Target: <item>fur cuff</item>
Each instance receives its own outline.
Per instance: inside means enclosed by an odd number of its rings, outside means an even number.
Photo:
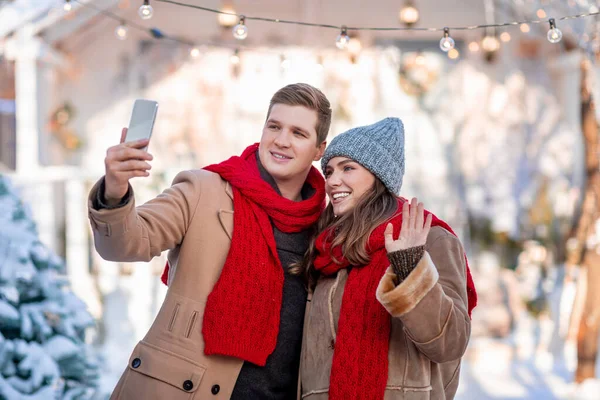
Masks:
[[[438,272],[428,252],[424,252],[423,256],[415,268],[403,282],[396,286],[397,280],[396,275],[391,267],[388,268],[385,274],[381,279],[376,292],[376,296],[379,301],[393,317],[399,317],[413,310],[438,282],[439,276]]]

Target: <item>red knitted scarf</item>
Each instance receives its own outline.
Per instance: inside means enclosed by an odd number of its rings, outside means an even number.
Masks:
[[[344,289],[330,378],[329,399],[334,400],[348,399],[363,400],[383,399],[388,376],[388,356],[391,326],[391,316],[376,299],[376,289],[389,264],[384,241],[384,231],[388,222],[393,222],[395,238],[398,236],[402,220],[402,214],[396,214],[392,219],[376,228],[369,238],[368,250],[371,260],[368,265],[352,269]],[[343,257],[340,246],[331,249],[332,238],[326,230],[318,236],[316,243],[318,254],[314,263],[316,269],[326,275],[331,275],[350,266],[349,262]],[[477,295],[467,262],[467,288],[469,317],[477,302]],[[440,226],[454,234],[451,228],[443,221],[433,215],[432,226]],[[399,211],[406,200],[401,199],[399,203]],[[334,263],[332,254],[341,264]]]
[[[320,216],[325,204],[324,180],[319,172],[312,167],[305,181],[317,191],[309,199],[297,202],[281,197],[260,175],[256,159],[257,143],[246,149],[240,157],[235,156],[219,164],[211,165],[203,168],[218,174],[231,184],[233,190],[234,226],[230,249],[219,279],[208,297],[204,315],[202,331],[205,343],[205,355],[217,354],[236,357],[263,367],[268,357],[275,349],[279,329],[284,273],[278,257],[271,221],[282,232],[299,232],[312,226]]]

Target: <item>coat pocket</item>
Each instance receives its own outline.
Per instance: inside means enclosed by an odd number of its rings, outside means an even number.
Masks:
[[[199,386],[206,369],[205,367],[185,357],[143,341],[140,341],[134,350],[129,360],[129,366],[125,372],[124,381],[120,391],[111,398],[120,400],[149,399],[190,400]]]

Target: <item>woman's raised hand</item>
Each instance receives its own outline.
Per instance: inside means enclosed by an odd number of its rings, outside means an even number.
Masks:
[[[409,205],[408,201],[404,202],[402,210],[402,223],[400,233],[398,238],[394,241],[393,234],[393,227],[391,223],[387,225],[384,233],[385,239],[385,246],[388,253],[420,246],[425,245],[431,227],[432,219],[431,213],[425,219],[424,214],[424,208],[423,203],[417,203],[417,198],[413,198]]]

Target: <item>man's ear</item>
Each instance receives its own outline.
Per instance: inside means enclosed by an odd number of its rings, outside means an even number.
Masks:
[[[318,151],[314,159],[314,161],[319,161],[322,157],[326,148],[327,142],[325,141],[318,146]]]

